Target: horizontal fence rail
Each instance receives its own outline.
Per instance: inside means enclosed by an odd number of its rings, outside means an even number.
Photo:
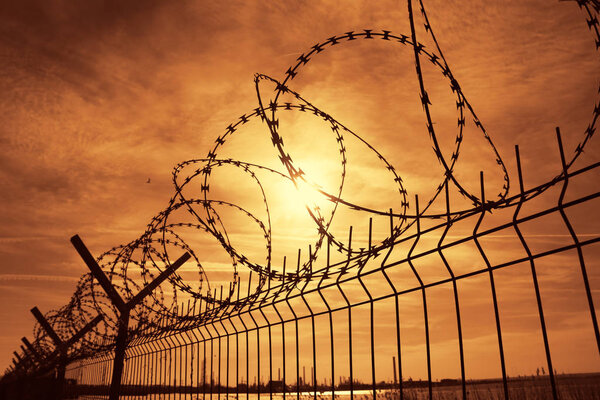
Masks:
[[[304,398],[340,394],[359,399],[367,393],[376,398],[382,389],[394,390],[401,399],[404,391],[420,385],[433,396],[437,383],[431,379],[431,359],[427,357],[428,380],[407,382],[402,366],[402,354],[400,298],[420,292],[425,334],[433,328],[428,324],[427,291],[439,286],[452,287],[457,334],[455,344],[458,349],[461,377],[458,381],[460,397],[466,398],[468,379],[465,373],[464,346],[461,329],[460,282],[482,276],[487,277],[492,293],[496,290],[494,274],[503,269],[528,264],[537,306],[541,338],[544,343],[548,374],[542,378],[546,396],[558,395],[560,386],[554,373],[541,293],[538,283],[536,264],[547,258],[566,253],[579,263],[582,285],[589,302],[587,327],[594,332],[596,350],[599,354],[598,327],[584,253],[585,248],[599,252],[593,245],[600,241],[600,233],[579,238],[575,232],[569,242],[562,242],[544,251],[534,252],[529,249],[527,237],[521,233],[520,226],[550,215],[560,215],[567,227],[573,224],[567,213],[576,208],[594,209],[599,205],[600,187],[588,194],[563,202],[563,195],[556,205],[532,214],[519,215],[522,202],[513,197],[513,220],[479,231],[477,227],[483,218],[492,218],[488,209],[461,218],[473,225],[473,234],[461,238],[444,239],[456,221],[444,222],[396,241],[380,251],[375,268],[352,268],[353,259],[337,264],[342,270],[314,282],[309,280],[290,287],[285,283],[269,284],[257,298],[236,298],[234,302],[220,306],[204,303],[189,311],[190,321],[173,322],[166,319],[159,324],[164,327],[132,339],[126,352],[122,393],[141,396],[153,394],[175,398],[193,394],[203,399],[217,397],[254,398],[259,396]],[[480,243],[499,233],[511,230],[520,239],[524,252],[524,256],[495,264],[491,263],[482,249],[480,265],[467,273],[456,273],[444,255],[446,251],[466,243]],[[109,385],[114,356],[111,351],[70,364],[66,376],[75,380],[85,391],[102,393]],[[428,255],[436,255],[447,270],[447,277],[429,282],[417,279],[414,285],[399,290],[391,277],[397,271],[409,269],[419,276],[414,264]],[[361,324],[367,323],[369,363],[373,366],[371,380],[357,380],[353,375],[353,364],[347,362],[361,356],[360,363],[365,363],[364,350],[353,347],[353,315],[361,308],[367,307],[370,318],[358,319]],[[389,336],[374,337],[378,328],[372,317],[378,306],[383,310],[389,309],[388,299],[395,304]],[[379,357],[395,365],[395,380],[383,382],[376,378]],[[437,233],[440,239],[435,247],[413,251],[423,235]],[[569,174],[555,184],[566,188],[569,180],[598,169],[600,163]],[[384,293],[373,292],[365,281],[369,277],[387,281],[389,289]],[[392,262],[387,256],[402,242],[408,243],[408,251]],[[349,301],[346,288],[362,288],[364,295],[360,300]],[[501,347],[503,332],[498,319],[498,362],[505,362]],[[506,374],[500,379],[504,390],[510,395],[510,378]],[[379,346],[392,349],[391,355],[378,353]],[[343,301],[334,302],[328,299],[341,296]],[[496,302],[495,310],[500,316],[502,311]],[[330,265],[316,272],[321,273],[335,265]],[[426,342],[426,356],[430,351],[430,343]],[[317,352],[316,345],[327,350]],[[304,332],[298,326],[304,323]]]

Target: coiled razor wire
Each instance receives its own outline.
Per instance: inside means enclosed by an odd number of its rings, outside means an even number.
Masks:
[[[267,281],[276,280],[285,283],[289,291],[299,282],[326,278],[332,273],[348,271],[330,271],[329,267],[315,272],[312,267],[324,242],[330,243],[339,251],[357,260],[356,265],[362,265],[408,230],[418,218],[446,218],[447,214],[427,212],[446,185],[454,185],[461,195],[472,203],[472,207],[449,213],[454,220],[476,210],[502,208],[514,205],[507,197],[510,182],[506,167],[483,124],[476,114],[450,69],[429,21],[422,0],[418,1],[426,32],[436,45],[431,50],[417,40],[412,0],[407,0],[411,35],[397,35],[387,30],[350,31],[316,44],[306,53],[299,56],[295,65],[288,68],[281,81],[259,73],[254,78],[258,106],[228,125],[224,133],[216,138],[214,146],[205,157],[182,162],[175,167],[172,178],[175,192],[166,208],[153,217],[143,234],[134,241],[113,248],[98,257],[98,262],[120,295],[127,301],[172,263],[170,255],[188,251],[197,267],[198,279],[194,287],[175,272],[168,278],[173,294],[167,296],[161,285],[132,311],[130,333],[141,333],[158,329],[174,330],[179,322],[202,318],[193,312],[196,301],[203,301],[218,307],[223,305],[241,307],[250,300],[257,298]],[[366,140],[326,112],[313,104],[292,88],[291,84],[302,68],[324,51],[356,40],[383,41],[412,48],[421,102],[433,150],[443,169],[440,183],[419,213],[410,213],[407,191],[400,175],[389,161]],[[306,209],[317,228],[318,235],[306,262],[295,272],[284,274],[272,268],[272,229],[268,198],[257,172],[267,173],[297,186],[309,186],[334,205],[329,213],[324,213],[315,205],[306,204]],[[279,125],[278,112],[310,113],[326,122],[337,143],[342,170],[336,192],[330,193],[325,191],[304,172],[284,146],[284,132]],[[46,318],[62,339],[70,337],[96,315],[101,314],[105,318],[69,351],[69,357],[79,357],[112,347],[117,330],[117,309],[89,273],[81,277],[71,301],[64,308],[46,313]],[[347,153],[345,142],[347,137],[355,138],[369,151],[375,154],[389,174],[390,182],[398,191],[400,210],[395,212],[370,208],[350,201],[342,196],[346,177]],[[503,185],[495,200],[482,201],[478,195],[468,191],[455,176],[454,169],[458,160],[467,118],[471,118],[490,148],[503,175]],[[446,79],[456,99],[457,127],[454,150],[449,158],[443,156],[431,115],[431,103],[421,65],[429,61]],[[389,236],[372,248],[355,250],[345,241],[333,236],[330,228],[339,206],[373,215],[393,216],[393,226]],[[242,132],[243,125],[258,118],[267,127],[274,148],[284,169],[280,171],[257,164],[219,157],[222,145]],[[233,273],[228,292],[218,297],[211,290],[207,275],[196,251],[183,240],[181,232],[183,228],[208,233],[214,237],[230,257]],[[211,174],[215,169],[232,167],[243,171],[260,191],[266,214],[265,220],[256,217],[256,213],[233,203],[210,198]],[[221,206],[242,213],[258,226],[265,239],[266,261],[261,263],[251,260],[232,245],[225,225],[217,210]],[[586,15],[587,24],[596,41],[596,49],[600,49],[600,34],[598,20],[600,2],[596,0],[577,0],[578,5]],[[242,302],[233,298],[240,282],[238,267],[245,267],[259,276],[254,293]],[[596,103],[589,123],[567,166],[571,168],[593,136],[600,113],[600,103]],[[37,324],[34,329],[35,344],[41,352],[46,354],[52,352],[53,344]],[[525,201],[537,196],[563,178],[563,172],[545,185],[526,195]],[[192,297],[194,307],[183,310],[177,301],[183,292]],[[186,198],[185,190],[193,184],[199,184],[202,196]],[[264,83],[275,84],[275,89],[268,101],[264,97]],[[185,213],[188,222],[173,222],[172,216]],[[294,103],[280,101],[286,95],[295,98]]]

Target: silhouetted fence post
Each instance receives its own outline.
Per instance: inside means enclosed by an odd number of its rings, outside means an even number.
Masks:
[[[67,341],[63,341],[37,307],[33,307],[30,311],[34,316],[44,330],[55,344],[55,351],[46,358],[50,366],[53,358],[58,357],[58,361],[56,367],[56,399],[62,398],[64,387],[65,371],[68,360],[68,351],[70,347],[78,341],[104,318],[100,314],[89,322]],[[23,337],[22,340],[30,351],[38,358],[38,364],[42,364],[43,359],[28,340]]]
[[[34,346],[30,343],[26,337],[22,337],[21,340],[29,351],[31,353],[32,357],[39,366],[42,363],[43,359],[39,352],[36,350]]]
[[[66,358],[68,347],[64,345],[62,340],[55,331],[37,307],[33,307],[30,311],[44,330],[54,343],[56,347],[55,353],[58,358],[58,362],[56,368],[56,398],[61,399],[64,383],[66,364]]]
[[[20,355],[15,351],[13,351],[14,356],[16,357],[17,363],[20,367],[25,368],[25,364],[24,359],[22,359]]]
[[[122,374],[128,341],[128,330],[130,311],[137,305],[167,278],[189,259],[192,256],[186,252],[172,264],[159,274],[160,275],[127,302],[123,300],[108,278],[97,263],[79,236],[76,235],[71,238],[71,242],[90,270],[92,274],[98,281],[109,298],[119,312],[118,329],[115,344],[113,367],[113,371],[109,395],[109,400],[118,400],[120,392]]]
[[[31,356],[27,350],[22,344],[20,347],[23,354],[23,357],[21,361],[22,362],[27,366],[34,370],[35,366],[35,360]]]
[[[13,371],[18,372],[21,368],[21,367],[18,362],[17,359],[13,358],[13,367],[14,365]]]

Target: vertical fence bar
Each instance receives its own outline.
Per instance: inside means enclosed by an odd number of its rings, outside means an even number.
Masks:
[[[369,300],[369,320],[370,348],[371,370],[371,382],[373,400],[376,400],[377,396],[376,380],[375,355],[374,321],[374,299],[367,287],[362,279],[362,273],[366,263],[361,263],[358,269],[357,278],[364,291],[367,295]],[[349,230],[349,234],[348,257],[350,257],[352,240],[352,225]]]
[[[430,343],[429,324],[426,289],[423,281],[415,267],[412,261],[412,255],[420,239],[421,235],[420,215],[418,195],[415,195],[415,211],[416,233],[415,238],[407,255],[407,262],[419,284],[421,290],[422,298],[424,321],[425,340],[426,348],[426,360],[428,383],[428,396],[429,400],[432,400],[433,396],[431,365],[431,356]]]
[[[595,335],[596,343],[599,354],[600,354],[600,333],[592,293],[589,281],[581,244],[567,215],[564,209],[564,200],[569,181],[569,176],[562,143],[560,131],[559,127],[556,127],[556,133],[564,179],[563,180],[563,185],[558,203],[559,212],[569,232],[576,247],[581,272],[584,283],[589,310]]]
[[[321,298],[327,309],[329,323],[330,343],[331,376],[331,383],[330,388],[332,399],[335,399],[335,361],[334,340],[333,319],[332,310],[322,291],[322,284],[324,280],[328,277],[330,265],[330,242],[329,237],[327,243],[326,266],[325,271],[322,276],[317,286],[317,291]]]
[[[461,379],[462,399],[466,400],[467,396],[466,385],[465,364],[464,359],[464,350],[462,330],[462,325],[459,300],[458,290],[456,277],[454,273],[442,251],[442,244],[452,225],[452,221],[450,215],[450,203],[448,187],[448,182],[446,179],[444,185],[446,212],[446,220],[445,227],[437,245],[437,251],[452,280],[453,292],[457,325],[457,329],[459,349],[460,367]]]
[[[492,297],[497,335],[502,376],[503,392],[505,400],[509,400],[509,395],[505,362],[505,358],[499,312],[495,281],[492,267],[478,239],[478,230],[485,216],[486,209],[486,205],[484,181],[483,170],[480,174],[481,202],[481,213],[479,218],[477,221],[473,231],[473,240],[485,264],[488,271]]]
[[[518,225],[518,215],[525,200],[523,175],[522,174],[521,163],[519,151],[519,147],[515,145],[515,151],[519,184],[520,198],[513,215],[513,227],[527,255],[529,261],[531,272],[535,293],[543,339],[546,359],[550,380],[553,400],[557,400],[558,396],[549,344],[540,290],[538,281],[536,268],[533,256]]]
[[[348,298],[342,287],[340,282],[342,277],[346,272],[347,269],[350,262],[350,257],[348,257],[346,264],[341,266],[340,271],[336,280],[336,285],[346,304],[346,308],[348,312],[348,345],[349,367],[349,380],[350,396],[350,400],[354,400],[354,386],[353,363],[353,354],[352,331],[352,310],[351,303]],[[327,239],[330,241],[330,238]]]
[[[387,272],[385,265],[394,248],[394,238],[393,240],[394,232],[393,211],[390,207],[389,214],[389,225],[390,233],[388,250],[381,263],[380,268],[386,280],[394,293],[395,326],[396,340],[397,360],[398,376],[399,380],[398,381],[399,399],[404,400],[402,364],[401,345],[399,306],[399,294],[397,289]],[[394,372],[396,367],[394,363]]]

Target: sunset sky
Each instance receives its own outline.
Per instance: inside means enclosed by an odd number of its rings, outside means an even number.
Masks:
[[[8,365],[23,336],[31,337],[34,320],[28,310],[36,305],[44,312],[66,305],[85,266],[68,241],[77,232],[95,255],[138,237],[174,194],[171,169],[182,161],[206,157],[228,125],[258,107],[253,74],[263,73],[281,81],[299,56],[333,35],[368,29],[411,35],[405,1],[169,2],[29,0],[0,3],[0,204],[0,370]],[[520,147],[527,188],[544,183],[561,172],[554,128],[560,125],[568,159],[582,139],[597,101],[599,61],[594,39],[576,3],[543,0],[473,1],[425,0],[425,4],[434,32],[454,75],[502,157],[511,179],[510,195],[518,193],[514,144]],[[392,164],[403,179],[413,214],[415,193],[426,204],[444,175],[432,151],[419,96],[412,47],[384,42],[357,41],[332,48],[315,57],[289,85],[307,100],[365,139]],[[541,263],[540,280],[549,312],[549,324],[558,372],[590,372],[600,368],[574,253],[565,253]],[[545,361],[539,346],[539,329],[528,265],[518,265],[498,278],[505,301],[509,375],[531,373]],[[308,175],[333,194],[339,184],[340,156],[335,139],[322,119],[296,113],[280,116],[287,150]],[[343,199],[378,210],[401,209],[396,185],[374,153],[348,136],[348,167]],[[274,264],[313,244],[316,230],[292,186],[271,176],[265,178],[271,193]],[[500,376],[497,367],[486,367],[485,357],[496,352],[492,314],[482,316],[479,300],[488,296],[489,284],[482,275],[464,287],[465,324],[468,328],[468,375],[475,378]],[[503,174],[469,114],[456,175],[467,189],[478,195],[480,170],[486,174],[486,196],[493,200],[501,190]],[[284,172],[266,126],[256,118],[220,150],[219,156],[261,164]],[[443,153],[453,154],[457,118],[455,100],[445,78],[429,64],[423,68]],[[211,178],[211,193],[217,198],[262,210],[256,187],[246,176],[224,169]],[[264,263],[264,242],[261,232],[246,219],[226,212],[227,229],[243,252]],[[217,242],[207,236],[194,239],[210,279],[226,284],[232,273]],[[455,348],[441,317],[432,338],[437,344],[435,377],[457,377]],[[569,238],[556,216],[529,226],[532,247],[543,250]],[[370,215],[341,209],[332,227],[336,235],[344,239],[351,224],[363,240]],[[418,299],[406,298],[407,354],[422,354],[423,346],[410,335],[422,325]],[[494,262],[523,255],[515,236],[488,243]],[[579,218],[576,228],[583,235],[598,236],[598,203],[573,214]],[[588,247],[590,277],[596,303],[600,307],[600,250],[597,245]],[[600,145],[595,137],[574,165],[575,169],[598,161]],[[458,249],[453,259],[456,264],[482,267],[472,249]],[[573,197],[597,190],[598,172],[573,187]],[[433,309],[443,314],[450,304],[441,292],[431,291]],[[556,204],[557,191],[553,191],[527,209],[532,212]],[[417,35],[429,49],[434,46],[417,11]],[[385,219],[375,221],[375,237],[382,241],[388,225]],[[407,356],[407,369],[414,365],[413,377],[422,376],[423,365]],[[262,82],[261,93],[268,104],[274,86]],[[382,361],[382,378],[391,375],[391,361]],[[452,189],[456,208],[470,206]],[[452,232],[458,237],[474,228],[470,225]],[[443,368],[445,359],[452,359],[452,368]],[[437,202],[432,209],[443,210],[443,202]]]

